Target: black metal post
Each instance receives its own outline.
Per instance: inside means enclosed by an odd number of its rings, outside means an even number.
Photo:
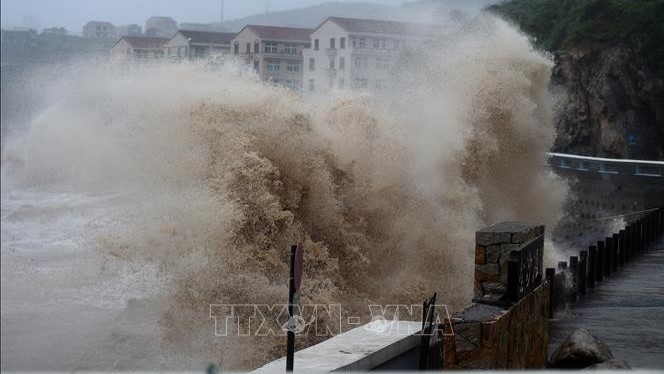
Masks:
[[[554,281],[555,273],[555,268],[546,268],[545,275],[547,280],[549,284],[549,318],[552,319],[554,315],[555,306],[555,293],[558,291],[555,287],[555,279]]]
[[[612,238],[608,236],[605,240],[604,257],[605,262],[604,265],[604,275],[607,277],[611,276],[612,264],[613,259],[612,258],[613,253],[612,250],[613,243],[612,242]]]
[[[507,289],[508,297],[510,302],[514,303],[518,301],[519,277],[519,262],[514,260],[508,260],[508,275],[507,279],[508,279]]]
[[[633,226],[634,225],[630,224],[626,227],[626,241],[625,260],[625,264],[629,263],[633,246]]]
[[[595,285],[596,278],[597,260],[597,254],[595,246],[589,246],[588,255],[589,264],[588,265],[588,288],[594,289]]]
[[[626,230],[624,229],[623,229],[619,231],[619,256],[618,265],[622,268],[625,264],[625,258],[627,242]]]
[[[596,281],[600,283],[603,279],[604,273],[604,266],[605,262],[604,255],[605,257],[604,248],[604,241],[598,241],[597,246],[597,260],[596,277]]]
[[[297,245],[291,245],[290,264],[289,292],[288,303],[289,320],[294,317],[294,307],[295,279],[295,258],[297,249]],[[291,372],[293,371],[294,363],[294,352],[295,334],[292,330],[290,320],[288,326],[289,328],[287,332],[287,350],[286,371]]]
[[[580,253],[579,269],[578,278],[578,290],[579,294],[583,296],[586,295],[587,283],[588,265],[587,267],[588,257],[588,251],[582,250]]]
[[[636,238],[636,247],[634,248],[636,253],[637,253],[641,252],[641,248],[643,248],[643,238],[641,234],[643,234],[642,231],[643,225],[640,219],[636,222],[636,234],[635,232]]]
[[[612,263],[611,261],[612,268],[612,272],[616,273],[618,269],[619,257],[619,245],[620,237],[618,233],[614,233],[612,236]]]
[[[563,261],[559,261],[558,264],[559,276],[562,282],[559,284],[560,288],[557,293],[558,300],[557,303],[557,307],[565,308],[567,301],[567,291],[565,288],[565,284],[566,284],[565,280],[567,269],[567,262]]]
[[[572,279],[572,284],[569,291],[569,300],[572,302],[576,302],[577,298],[578,278],[578,256],[570,256],[569,266]]]

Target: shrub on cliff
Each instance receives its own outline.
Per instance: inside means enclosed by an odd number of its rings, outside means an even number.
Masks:
[[[650,67],[660,75],[664,75],[664,43],[660,42],[664,39],[664,0],[512,0],[489,6],[487,9],[517,24],[522,30],[535,38],[537,45],[550,51],[569,48],[577,44],[590,41],[617,43],[626,45],[633,49],[644,64]]]

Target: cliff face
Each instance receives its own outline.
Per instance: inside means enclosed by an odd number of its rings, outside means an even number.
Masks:
[[[555,151],[603,157],[630,158],[660,160],[664,160],[664,80],[641,64],[636,56],[629,48],[613,45],[588,43],[582,46],[577,46],[556,53],[556,64],[552,73],[552,90],[560,97],[557,120],[558,136],[555,147]]]

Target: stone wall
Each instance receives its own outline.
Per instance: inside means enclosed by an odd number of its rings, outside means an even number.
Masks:
[[[511,300],[508,296],[508,263],[520,250],[532,245],[533,241],[541,240],[544,230],[544,226],[515,222],[504,222],[476,232],[475,303],[465,309],[446,322],[443,355],[444,369],[531,369],[544,368],[547,360],[549,304],[549,287],[547,283],[538,284],[534,289],[518,300]],[[532,267],[541,269],[542,254],[539,250],[538,257],[532,263]]]
[[[503,300],[507,290],[507,267],[511,252],[517,250],[530,241],[543,236],[544,232],[544,226],[525,223],[508,221],[499,223],[476,232],[475,267],[474,292],[474,302],[482,302],[495,303]],[[542,268],[541,257],[538,268]]]

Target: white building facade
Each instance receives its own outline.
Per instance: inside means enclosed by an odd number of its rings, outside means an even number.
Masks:
[[[90,21],[83,26],[82,33],[83,38],[89,39],[106,40],[113,40],[117,38],[117,30],[115,26],[109,22],[101,21]]]
[[[304,49],[308,47],[310,42],[309,36],[313,30],[304,28],[280,27],[269,26],[247,25],[232,39],[232,48],[234,57],[243,61],[253,68],[263,81],[269,81],[287,86],[295,91],[302,91],[303,60],[302,55]]]
[[[231,53],[231,41],[235,35],[234,33],[213,32],[209,31],[179,30],[164,46],[165,56],[172,60],[197,60],[218,58],[227,55]]]
[[[178,30],[178,25],[177,21],[170,17],[162,16],[152,16],[146,20],[145,27],[145,34],[146,36],[167,38],[171,38]]]
[[[134,62],[151,61],[158,60],[164,57],[164,46],[168,39],[139,36],[127,36],[119,39],[112,48],[111,57],[113,61]]]
[[[304,91],[309,94],[325,93],[335,89],[368,90],[378,92],[392,87],[391,71],[404,49],[419,46],[431,40],[432,31],[431,26],[418,24],[392,21],[329,17],[311,35],[311,46],[303,51],[304,69],[303,77],[304,83]]]

